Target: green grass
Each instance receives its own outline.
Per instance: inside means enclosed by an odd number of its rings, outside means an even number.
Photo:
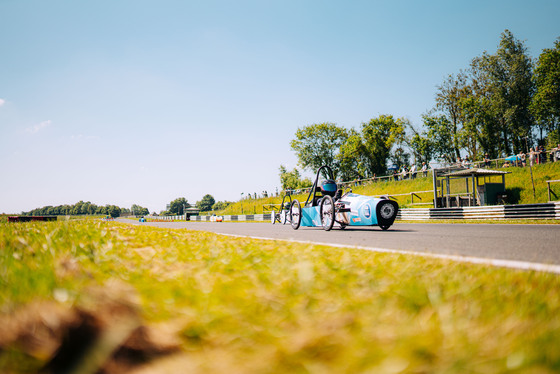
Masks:
[[[38,300],[54,301],[57,290],[64,290],[69,297],[62,305],[79,304],[91,285],[109,285],[115,278],[130,285],[140,294],[143,317],[150,323],[170,321],[179,328],[183,353],[193,372],[256,373],[341,373],[376,372],[467,373],[533,372],[551,373],[560,371],[560,277],[554,274],[511,270],[418,257],[293,243],[230,238],[208,233],[134,226],[112,222],[90,221],[66,221],[50,223],[0,224],[0,326],[21,307]],[[40,366],[42,361],[25,353],[14,354],[18,346],[0,350],[0,372],[25,372],[25,368]],[[68,263],[75,264],[69,272]]]

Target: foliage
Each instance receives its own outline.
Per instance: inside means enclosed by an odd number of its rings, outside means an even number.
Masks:
[[[180,197],[170,202],[167,212],[168,215],[181,215],[185,214],[184,209],[188,208],[191,206],[188,202],[186,198],[182,197]]]
[[[469,69],[455,75],[451,74],[437,88],[435,108],[423,118],[430,134],[418,134],[421,138],[434,139],[435,155],[441,159],[451,162],[466,152],[471,159],[478,159],[486,152],[492,157],[500,157],[518,153],[524,149],[526,139],[531,139],[536,126],[529,107],[534,94],[533,71],[533,64],[523,43],[515,38],[508,29],[502,33],[499,45],[495,54],[484,53],[472,60]]]
[[[213,196],[209,194],[207,194],[203,196],[202,200],[201,200],[196,203],[196,207],[202,212],[210,211],[215,203],[215,200]]]
[[[142,216],[147,215],[149,214],[149,210],[147,208],[139,206],[140,205],[133,204],[131,208],[131,213],[136,216]]]
[[[73,205],[46,206],[41,208],[37,208],[28,212],[22,212],[23,215],[31,216],[52,215],[108,215],[118,213],[117,217],[121,214],[129,213],[130,210],[113,205],[99,206],[88,201],[88,202],[79,201],[79,202]]]
[[[341,168],[341,173],[347,180],[351,180],[357,177],[364,178],[368,178],[385,173],[387,169],[387,161],[394,146],[403,143],[405,136],[405,128],[407,125],[407,121],[401,118],[396,119],[390,115],[381,115],[376,118],[372,118],[368,123],[361,123],[360,132],[350,131],[347,141],[342,145],[338,157]]]
[[[173,326],[183,346],[170,360],[161,360],[168,366],[151,368],[153,372],[219,372],[264,373],[345,372],[431,372],[444,373],[487,372],[557,372],[560,367],[560,278],[555,274],[513,270],[420,257],[307,244],[225,237],[208,233],[127,225],[111,222],[69,222],[0,224],[0,310],[0,322],[4,331],[10,327],[5,321],[18,320],[19,311],[35,301],[50,302],[64,308],[87,301],[91,286],[104,287],[109,293],[117,281],[126,283],[138,292],[142,315],[147,322],[161,326]],[[39,370],[49,359],[48,354],[35,345],[31,354],[22,351],[24,347],[15,343],[0,352],[0,372],[22,373],[34,365]]]
[[[466,97],[468,92],[466,75],[462,72],[457,75],[449,75],[440,86],[437,87],[436,100],[436,107],[447,121],[440,121],[439,125],[447,125],[444,132],[448,137],[449,149],[446,149],[447,157],[454,160],[460,156],[460,150],[461,146],[460,142],[461,132],[463,128],[464,116],[462,109],[462,100]]]
[[[544,50],[539,57],[534,72],[534,82],[536,87],[536,91],[531,104],[531,109],[540,127],[550,133],[554,139],[550,139],[550,144],[555,146],[560,143],[560,39],[555,41],[554,48]]]
[[[295,190],[312,186],[312,181],[308,178],[302,178],[300,172],[295,167],[292,171],[288,171],[284,165],[280,165],[279,169],[280,175],[280,179],[282,190]]]
[[[505,30],[502,34],[498,49],[495,55],[485,53],[480,57],[473,60],[472,67],[478,75],[483,77],[482,81],[491,97],[490,106],[492,114],[497,121],[503,146],[500,150],[502,155],[516,154],[524,148],[523,137],[530,136],[534,125],[529,108],[534,90],[534,86],[532,78],[532,62],[523,43],[515,38],[509,30]]]
[[[212,206],[212,210],[215,211],[220,211],[226,209],[230,204],[231,206],[232,202],[226,201],[218,201]]]
[[[348,130],[333,123],[321,123],[304,126],[296,131],[295,137],[290,144],[292,149],[296,154],[300,166],[305,169],[312,171],[318,170],[322,165],[329,165],[332,169],[336,179],[340,172],[339,159],[336,157],[340,148],[348,138]]]

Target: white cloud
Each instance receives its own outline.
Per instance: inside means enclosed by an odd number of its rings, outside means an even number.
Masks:
[[[0,107],[4,105],[6,101],[5,100],[0,98]]]
[[[26,132],[33,134],[34,134],[47,127],[51,125],[52,121],[51,120],[47,120],[26,129]]]

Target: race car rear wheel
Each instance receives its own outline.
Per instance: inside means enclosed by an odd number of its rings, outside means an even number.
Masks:
[[[327,195],[322,198],[320,206],[320,211],[321,223],[325,231],[330,231],[333,226],[335,218],[335,211],[334,202],[331,196]]]
[[[301,221],[301,214],[302,212],[301,205],[298,200],[293,200],[292,204],[291,204],[289,213],[292,229],[296,230],[300,227]]]

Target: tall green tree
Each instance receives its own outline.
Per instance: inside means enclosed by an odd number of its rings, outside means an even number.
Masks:
[[[449,75],[441,85],[437,86],[436,99],[436,109],[447,118],[447,122],[440,122],[440,125],[447,124],[446,134],[449,138],[451,148],[447,151],[452,151],[453,158],[457,158],[461,155],[460,151],[462,147],[461,141],[463,129],[463,125],[465,118],[462,106],[462,102],[469,93],[469,89],[467,83],[467,76],[463,71],[456,75]]]
[[[305,126],[297,130],[295,137],[290,144],[292,149],[296,154],[299,164],[302,168],[314,171],[318,169],[323,165],[330,165],[336,178],[340,172],[340,168],[339,161],[336,157],[342,144],[348,139],[348,130],[333,123],[320,123]]]
[[[411,150],[413,154],[415,161],[420,164],[424,161],[427,165],[434,157],[435,147],[432,139],[428,136],[426,131],[420,131],[416,129],[411,125],[409,127],[412,133],[406,139],[406,144]]]
[[[430,143],[430,147],[435,157],[442,161],[450,163],[454,162],[456,158],[456,151],[455,144],[453,140],[453,127],[447,117],[448,116],[443,115],[426,114],[422,116],[423,124],[426,129],[425,135],[426,141]]]
[[[213,196],[209,194],[205,194],[202,199],[196,203],[196,207],[201,211],[203,212],[212,210],[213,205],[215,204],[215,200]]]
[[[359,177],[369,178],[375,175],[381,175],[385,173],[387,169],[387,161],[394,146],[404,142],[407,121],[401,118],[396,119],[391,115],[381,115],[376,118],[372,118],[368,123],[361,123],[360,132],[351,132],[346,143],[342,145],[338,163],[343,166],[342,174],[346,176],[350,176],[352,172],[357,173]]]
[[[181,215],[185,214],[184,209],[190,207],[190,205],[185,197],[180,197],[170,202],[168,212],[173,215]]]
[[[340,170],[340,178],[344,180],[352,180],[360,178],[362,179],[369,177],[368,166],[368,154],[361,135],[362,134],[353,129],[349,129],[349,135],[345,143],[341,145],[339,153],[336,155],[339,162]]]
[[[536,87],[536,91],[531,104],[531,110],[534,115],[541,130],[549,131],[549,144],[554,145],[560,143],[560,39],[557,39],[554,44],[554,48],[544,49],[540,55],[537,62],[534,73],[534,82]]]
[[[476,70],[478,75],[485,77],[481,81],[486,85],[485,89],[489,94],[491,111],[498,125],[503,146],[500,150],[501,155],[506,155],[523,150],[524,138],[532,133],[534,122],[529,108],[534,91],[534,83],[532,78],[533,63],[523,43],[514,37],[510,30],[504,30],[496,54],[492,55],[485,52],[482,56],[474,59],[471,65]]]

